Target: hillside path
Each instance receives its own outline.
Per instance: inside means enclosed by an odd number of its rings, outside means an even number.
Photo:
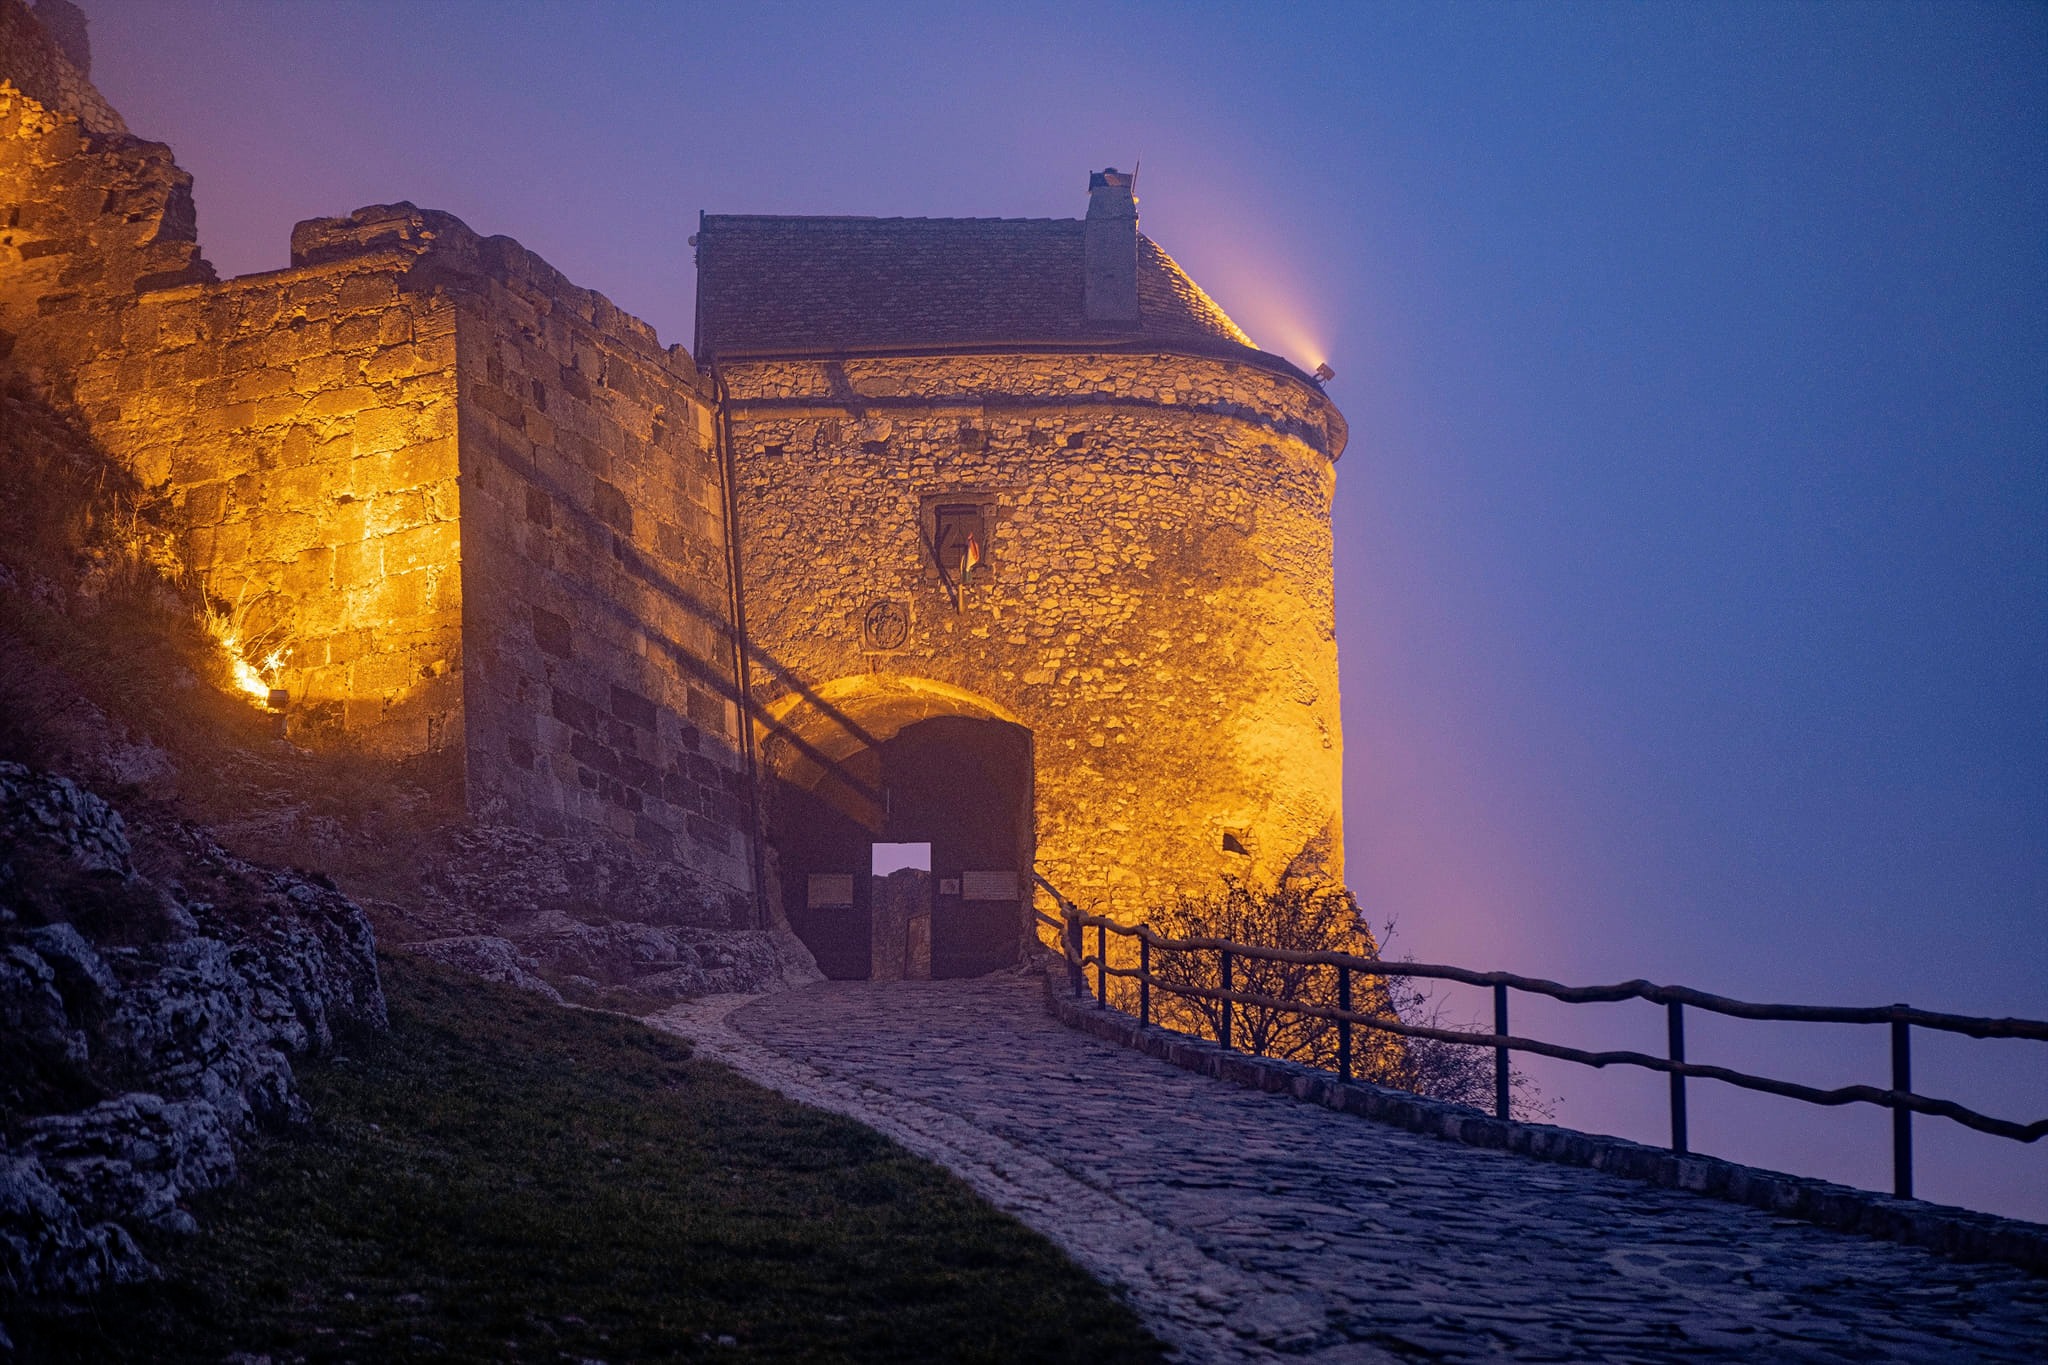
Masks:
[[[1063,1028],[1046,1013],[1036,977],[1004,974],[966,982],[826,983],[768,996],[707,998],[673,1008],[651,1022],[697,1041],[701,1053],[795,1099],[856,1118],[959,1174],[983,1196],[1045,1234],[1094,1274],[1120,1290],[1185,1361],[1413,1362],[1458,1361],[2038,1362],[2048,1358],[2048,1282],[2004,1266],[1967,1264],[1597,1172],[1454,1144],[1193,1074]]]

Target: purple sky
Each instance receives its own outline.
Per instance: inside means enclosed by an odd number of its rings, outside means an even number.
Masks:
[[[1307,365],[1329,359],[1354,438],[1340,470],[1337,523],[1351,883],[1377,919],[1398,918],[1397,952],[1584,982],[1642,975],[1750,998],[2048,1015],[2048,9],[2026,5],[800,5],[273,4],[90,0],[98,82],[138,133],[170,142],[196,178],[202,240],[225,275],[283,266],[293,221],[404,197],[515,238],[687,344],[697,211],[1078,217],[1090,169],[1142,160],[1143,225],[1263,344]],[[1878,1186],[1888,1184],[1887,1117],[1868,1108],[1824,1112],[1699,1084],[1691,1100],[1696,1149]],[[1923,1195],[2048,1219],[2048,1153],[1919,1122]],[[1880,1031],[1734,1029],[1696,1020],[1693,1056],[1817,1082],[1886,1081]],[[2048,1116],[2048,1046],[1921,1043],[1920,1086],[2018,1119]],[[1659,1078],[1543,1068],[1563,1121],[1661,1138]],[[1519,1012],[1516,1023],[1563,1040],[1662,1046],[1653,1009]]]

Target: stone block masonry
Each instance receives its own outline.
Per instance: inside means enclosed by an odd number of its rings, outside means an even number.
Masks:
[[[458,416],[463,481],[467,753],[472,808],[489,818],[555,834],[597,829],[656,856],[682,859],[718,885],[744,890],[751,885],[752,800],[738,720],[723,482],[709,387],[681,347],[662,349],[651,330],[504,238],[454,252],[442,227],[444,264],[479,267],[459,309]]]
[[[474,816],[558,837],[599,838],[690,871],[703,901],[682,917],[736,924],[752,917],[753,803],[737,711],[723,486],[709,387],[685,352],[506,238],[484,238],[451,216],[396,203],[297,226],[289,269],[219,282],[198,251],[191,181],[163,146],[134,139],[19,0],[0,0],[0,362],[75,416],[142,487],[148,514],[173,530],[181,557],[251,661],[279,650],[283,665],[263,680],[286,691],[296,736],[343,738],[389,754],[454,753]]]
[[[236,617],[247,650],[284,649],[276,683],[289,693],[302,731],[317,726],[346,730],[390,751],[419,752],[448,745],[460,714],[462,595],[459,470],[455,423],[455,309],[448,298],[408,287],[408,257],[388,253],[140,296],[126,316],[122,349],[76,369],[75,394],[99,439],[151,490],[218,608]]]

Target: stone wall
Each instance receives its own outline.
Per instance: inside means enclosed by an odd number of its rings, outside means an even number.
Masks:
[[[1337,679],[1331,603],[1329,504],[1343,423],[1315,385],[1254,355],[1006,354],[726,363],[737,489],[726,488],[713,389],[683,351],[506,238],[482,238],[452,217],[396,203],[298,226],[291,269],[219,283],[198,252],[191,183],[164,147],[130,138],[19,0],[0,0],[0,79],[0,301],[0,358],[78,416],[142,484],[247,655],[286,646],[278,672],[302,736],[335,727],[391,752],[460,748],[473,813],[549,835],[596,836],[694,870],[736,919],[757,889],[757,790],[739,717],[731,554],[741,557],[754,692],[785,782],[814,783],[819,763],[928,717],[973,715],[1031,731],[1035,822],[1020,845],[1068,894],[1133,918],[1171,891],[1300,866],[1340,874]],[[988,562],[961,585],[942,573],[932,545],[938,507],[980,507]]]
[[[465,291],[459,333],[460,435],[464,493],[465,640],[471,804],[480,814],[547,834],[601,832],[658,857],[682,861],[734,896],[752,892],[753,806],[737,716],[723,484],[710,389],[681,347],[663,349],[651,329],[504,238],[477,244],[478,277]]]
[[[342,732],[388,753],[459,750],[473,813],[547,834],[604,838],[690,869],[714,918],[750,919],[755,858],[752,789],[737,713],[723,484],[710,389],[682,350],[506,238],[482,238],[453,217],[396,203],[297,226],[290,269],[218,283],[198,252],[191,182],[163,146],[85,127],[78,118],[8,85],[0,90],[0,360],[80,418],[97,442],[132,472],[247,663],[281,650],[283,665],[244,686],[284,688],[299,738]],[[4,50],[0,73],[56,93],[66,63],[19,0],[0,0],[0,24],[34,41]]]
[[[0,5],[0,52],[7,53],[4,76],[33,99],[56,112],[75,117],[95,132],[125,134],[129,130],[119,115],[104,99],[89,81],[90,61],[84,14],[67,0],[46,0],[33,12],[15,0]]]
[[[301,732],[323,725],[345,728],[387,749],[416,753],[452,742],[461,704],[461,576],[455,384],[455,310],[447,298],[407,289],[405,256],[386,254],[145,295],[128,314],[119,359],[80,366],[75,385],[100,441],[154,491],[217,607],[233,619],[246,654],[285,650],[276,684],[287,690]]]
[[[0,330],[15,366],[84,421],[94,438],[138,479],[152,514],[175,531],[182,560],[215,608],[245,661],[279,652],[285,665],[261,679],[285,689],[303,733],[344,727],[383,748],[415,753],[447,743],[460,710],[460,593],[453,304],[407,279],[418,250],[379,249],[220,283],[198,255],[190,180],[160,144],[90,131],[20,93],[0,100],[0,176],[15,192],[0,246],[14,257],[0,287]]]
[[[73,363],[117,350],[122,338],[120,314],[132,307],[137,290],[211,280],[214,274],[198,252],[191,177],[177,167],[168,147],[116,132],[96,133],[63,108],[25,92],[15,80],[38,49],[0,41],[0,248],[0,355],[62,398],[64,377]],[[12,39],[32,24],[15,0],[0,0],[0,21]]]
[[[1312,385],[1254,364],[1179,356],[1078,354],[730,362],[725,368],[741,487],[740,542],[758,701],[796,741],[770,740],[770,756],[795,772],[834,724],[864,725],[863,694],[901,693],[906,679],[932,697],[956,696],[959,712],[1016,720],[1034,734],[1037,865],[1070,896],[1132,919],[1176,888],[1206,888],[1225,872],[1275,877],[1307,851],[1306,865],[1340,876],[1340,743],[1328,515],[1342,422]],[[989,562],[955,594],[931,552],[932,509],[945,502],[986,508]],[[839,718],[808,722],[820,697]]]

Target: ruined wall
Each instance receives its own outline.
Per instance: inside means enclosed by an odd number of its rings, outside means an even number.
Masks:
[[[245,654],[284,653],[274,683],[288,691],[299,728],[342,727],[388,749],[417,753],[450,743],[460,708],[460,512],[455,434],[454,309],[447,299],[403,288],[408,258],[387,254],[143,296],[128,316],[120,359],[80,367],[75,384],[100,440],[155,491],[209,595],[235,622]]]
[[[753,817],[737,717],[724,504],[710,390],[682,348],[663,349],[649,328],[504,238],[477,244],[474,282],[464,288],[458,341],[464,532],[466,698],[472,809],[547,833],[600,832],[695,869],[720,892],[735,923],[751,913]]]
[[[767,712],[801,720],[804,691],[824,690],[854,711],[862,687],[921,677],[975,695],[1032,729],[1036,765],[1038,866],[1073,897],[1133,919],[1175,887],[1202,888],[1227,871],[1273,877],[1307,848],[1310,862],[1340,876],[1340,745],[1328,514],[1342,421],[1311,385],[1248,363],[1166,356],[1025,356],[730,362],[725,368],[741,484],[740,539],[758,698]],[[933,506],[959,501],[988,509],[990,565],[970,576],[957,605],[929,547]]]
[[[737,719],[721,471],[708,388],[685,353],[505,238],[482,238],[451,216],[396,203],[298,225],[289,269],[217,283],[197,250],[191,182],[163,146],[86,126],[10,85],[0,105],[0,361],[80,416],[99,443],[133,472],[248,662],[281,652],[282,666],[243,681],[260,698],[272,684],[288,692],[295,735],[343,732],[386,752],[459,754],[473,812],[547,833],[607,838],[690,868],[705,891],[693,918],[751,919],[754,809]],[[97,98],[16,0],[0,0],[0,25],[30,42],[0,50],[0,70],[90,110]]]
[[[137,291],[213,279],[198,249],[190,176],[177,167],[169,148],[115,132],[96,133],[63,108],[24,92],[13,80],[38,49],[0,44],[0,236],[0,359],[55,387],[51,396],[63,399],[62,379],[73,363],[110,353],[122,340],[120,313],[133,305]],[[21,23],[19,0],[0,0],[0,23]]]
[[[302,734],[345,727],[383,748],[414,753],[446,744],[459,714],[460,602],[453,308],[447,299],[407,287],[416,252],[384,249],[219,283],[198,253],[191,181],[161,144],[96,132],[22,94],[0,97],[0,185],[7,187],[0,249],[0,347],[12,367],[80,417],[101,445],[137,477],[151,513],[176,533],[181,559],[221,616],[243,660],[282,657],[250,690],[285,689]],[[18,5],[0,7],[18,25]]]
[[[0,54],[6,54],[0,77],[12,82],[19,90],[53,111],[78,118],[88,129],[103,133],[127,134],[128,130],[120,116],[89,82],[90,59],[84,14],[67,0],[46,0],[33,12],[15,0],[0,3]]]

